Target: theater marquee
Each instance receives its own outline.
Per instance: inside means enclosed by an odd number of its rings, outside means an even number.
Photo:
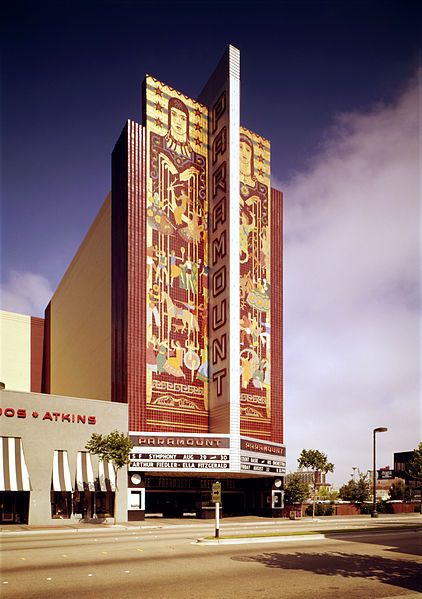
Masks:
[[[270,475],[286,473],[285,447],[276,444],[258,443],[245,439],[241,439],[240,468],[234,467],[238,457],[237,449],[230,446],[230,437],[219,436],[183,435],[137,434],[132,433],[130,437],[133,444],[130,460],[129,470],[150,472],[182,470],[188,472],[231,470],[241,473],[252,472]]]

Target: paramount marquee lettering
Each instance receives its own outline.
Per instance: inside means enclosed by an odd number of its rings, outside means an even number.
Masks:
[[[136,445],[142,446],[181,447],[198,447],[221,448],[229,447],[229,439],[212,438],[178,437],[167,437],[131,436],[132,442]]]
[[[257,452],[262,453],[267,453],[284,456],[286,452],[285,448],[283,447],[270,445],[262,443],[245,440],[241,438],[241,449],[244,450]]]
[[[39,419],[43,421],[60,422],[95,425],[96,423],[96,416],[91,415],[89,416],[81,414],[77,414],[57,412],[51,412],[47,411],[43,413],[40,413],[36,411],[32,411],[30,415],[34,419]],[[17,418],[26,419],[29,415],[26,409],[20,408],[14,409],[16,408],[7,407],[9,408],[0,408],[0,416],[4,416],[10,418]]]

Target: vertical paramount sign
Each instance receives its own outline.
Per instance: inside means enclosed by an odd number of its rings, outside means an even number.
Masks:
[[[240,112],[240,59],[238,50],[230,46],[199,97],[200,101],[208,107],[210,120],[209,125],[209,269],[210,282],[209,313],[210,376],[209,385],[209,420],[210,432],[222,432],[240,435],[239,382],[239,218],[239,158]]]
[[[273,358],[280,352],[271,339],[271,330],[277,330],[271,280],[272,245],[271,220],[273,205],[270,195],[270,144],[264,138],[240,126],[240,58],[238,49],[229,46],[198,98],[194,100],[151,76],[146,77],[144,87],[144,149],[142,153],[143,221],[133,234],[129,256],[138,255],[138,246],[143,248],[139,261],[144,290],[139,301],[129,301],[130,306],[141,306],[141,317],[136,319],[143,328],[139,337],[144,353],[145,376],[131,377],[146,390],[140,401],[143,428],[132,429],[156,432],[230,434],[233,461],[240,460],[240,435],[273,441],[273,417],[282,399],[273,400],[271,380]],[[273,281],[276,290],[281,281]]]

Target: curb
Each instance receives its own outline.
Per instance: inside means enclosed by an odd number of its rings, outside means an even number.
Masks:
[[[242,544],[259,543],[300,541],[328,540],[334,536],[342,537],[343,536],[366,536],[370,533],[385,534],[389,534],[393,531],[379,527],[369,527],[366,531],[349,529],[334,531],[328,533],[304,534],[295,534],[264,537],[258,537],[218,538],[210,539],[200,538],[190,544],[220,545],[218,544]],[[420,529],[417,524],[416,527],[409,526],[405,526],[395,529],[394,532],[409,531],[417,533]]]
[[[298,535],[270,537],[261,537],[239,538],[232,538],[226,539],[222,538],[216,539],[208,539],[200,538],[190,544],[216,545],[231,544],[229,545],[238,544],[267,543],[277,542],[306,541],[325,540],[326,536],[323,534],[315,534],[313,535]]]

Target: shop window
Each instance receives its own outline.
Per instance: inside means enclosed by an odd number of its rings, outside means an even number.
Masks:
[[[114,500],[115,492],[97,492],[95,495],[95,514],[99,517],[114,517]]]
[[[5,524],[28,524],[29,506],[29,492],[23,492],[16,491],[12,492],[0,492],[0,523]]]
[[[73,513],[81,518],[85,519],[89,519],[93,517],[94,513],[94,493],[90,491],[75,491],[73,498]]]
[[[63,491],[51,491],[51,515],[53,519],[66,519],[70,518],[72,509],[71,493]]]

